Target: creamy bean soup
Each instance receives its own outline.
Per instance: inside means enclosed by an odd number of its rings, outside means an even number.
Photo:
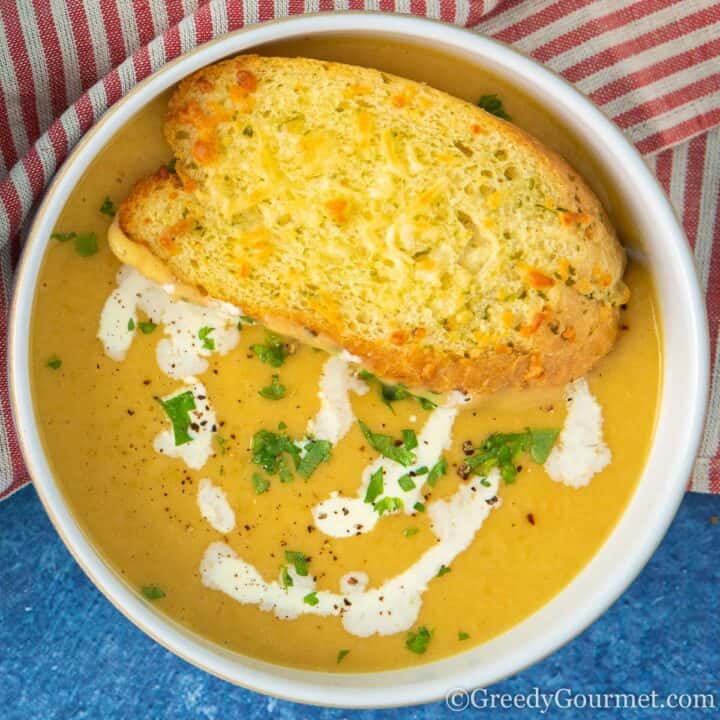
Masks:
[[[80,524],[101,555],[152,606],[202,636],[231,650],[283,665],[340,672],[385,670],[430,661],[467,650],[514,626],[554,597],[589,562],[617,521],[638,482],[651,441],[660,388],[659,326],[652,283],[640,252],[632,252],[625,279],[633,294],[623,312],[618,343],[591,373],[565,387],[500,393],[469,404],[461,392],[426,399],[377,380],[348,353],[331,355],[269,333],[240,309],[222,304],[203,307],[183,301],[116,260],[105,242],[115,207],[136,180],[170,159],[161,131],[167,96],[159,98],[132,120],[100,154],[71,195],[49,243],[38,286],[31,339],[35,404],[50,464]],[[561,151],[593,181],[592,167],[552,119],[475,68],[414,48],[351,39],[275,46],[267,53],[315,56],[370,65],[426,81],[467,99],[498,92],[515,121]],[[604,198],[627,244],[633,235],[610,191]]]

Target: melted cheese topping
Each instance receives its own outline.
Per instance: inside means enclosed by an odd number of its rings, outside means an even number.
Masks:
[[[197,497],[198,505],[202,516],[214,529],[221,533],[226,534],[234,529],[236,520],[234,512],[223,489],[213,484],[208,478],[200,480]]]
[[[335,493],[315,506],[312,511],[314,521],[317,528],[327,535],[334,537],[345,537],[367,533],[372,530],[379,518],[371,503],[366,503],[364,499],[373,474],[383,469],[383,491],[374,501],[378,501],[385,497],[401,498],[405,514],[413,514],[415,504],[422,499],[423,475],[412,477],[416,487],[408,491],[402,489],[398,480],[413,470],[424,466],[430,469],[440,460],[443,450],[450,449],[452,428],[460,406],[468,400],[460,393],[452,393],[446,404],[433,410],[418,436],[415,465],[405,467],[385,457],[380,457],[365,468],[356,497],[348,498]]]
[[[498,506],[497,495],[499,473],[495,469],[487,479],[488,487],[482,485],[479,477],[459,488],[451,498],[434,502],[428,508],[432,530],[438,542],[402,573],[386,581],[378,587],[368,589],[368,577],[362,572],[351,572],[342,578],[339,593],[316,589],[315,580],[311,575],[299,576],[292,566],[285,568],[294,584],[284,588],[281,576],[275,581],[266,581],[253,565],[243,560],[225,543],[217,542],[210,545],[205,553],[200,568],[203,583],[209,588],[223,592],[242,604],[253,604],[281,619],[294,619],[301,615],[339,616],[346,631],[356,636],[388,635],[408,630],[416,622],[422,603],[422,595],[444,565],[449,567],[455,558],[469,546],[491,510]],[[313,592],[318,603],[311,605],[304,599]]]
[[[611,462],[612,456],[610,450],[603,440],[603,419],[601,407],[591,392],[586,379],[582,378],[567,386],[567,415],[563,429],[556,444],[544,465],[546,472],[554,480],[576,488],[587,485],[595,474],[599,473]]]

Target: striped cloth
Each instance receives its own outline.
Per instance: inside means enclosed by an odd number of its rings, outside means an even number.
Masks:
[[[8,309],[13,269],[21,249],[24,223],[51,176],[83,133],[115,102],[137,82],[182,53],[225,32],[276,17],[307,12],[359,9],[412,13],[467,26],[512,45],[560,73],[603,109],[647,158],[681,216],[698,263],[709,310],[713,360],[712,407],[690,489],[720,494],[720,343],[720,184],[720,3],[707,0],[372,0],[211,0],[0,0],[0,323],[0,497],[5,497],[28,481],[11,420],[5,367]]]

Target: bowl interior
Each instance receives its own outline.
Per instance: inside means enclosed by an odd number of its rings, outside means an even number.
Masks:
[[[687,244],[664,195],[640,157],[598,110],[565,83],[516,52],[467,31],[407,16],[340,14],[300,17],[251,28],[219,39],[174,62],[136,88],[87,135],[55,179],[37,215],[26,246],[14,299],[11,336],[11,370],[14,411],[25,455],[39,493],[61,536],[90,577],[121,611],[161,643],[188,660],[231,681],[292,700],[346,706],[407,705],[437,698],[457,687],[486,686],[540,659],[582,630],[610,604],[638,573],[663,535],[682,497],[701,430],[707,390],[707,337],[703,306]],[[278,667],[233,653],[203,640],[154,611],[135,596],[97,554],[68,509],[52,477],[34,421],[28,369],[28,340],[34,287],[46,244],[56,219],[74,185],[102,147],[139,110],[187,74],[222,57],[251,49],[266,54],[311,56],[366,65],[427,82],[471,101],[486,93],[500,93],[514,121],[563,154],[587,179],[602,199],[625,242],[642,253],[652,271],[661,307],[664,351],[664,389],[653,448],[637,490],[616,528],[590,564],[551,602],[512,630],[461,655],[412,669],[370,674],[328,674]]]

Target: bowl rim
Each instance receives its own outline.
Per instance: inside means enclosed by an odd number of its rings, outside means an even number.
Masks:
[[[445,697],[456,688],[468,689],[495,683],[534,664],[577,636],[615,601],[645,565],[663,537],[683,497],[702,432],[709,385],[709,338],[704,304],[690,248],[673,209],[640,154],[602,112],[559,75],[512,48],[472,30],[429,19],[393,13],[348,11],[298,15],[241,28],[190,50],[146,77],[110,108],[78,142],[52,180],[34,216],[17,270],[11,308],[8,357],[11,404],[20,446],[36,490],[58,534],[93,583],[121,613],[161,645],[197,667],[240,686],[290,701],[335,707],[370,708],[413,705]],[[472,662],[482,651],[524,627],[589,575],[611,542],[647,476],[658,438],[660,411],[666,404],[666,391],[662,391],[652,446],[640,480],[618,523],[592,559],[562,591],[538,611],[498,637],[458,655],[407,669],[365,673],[330,673],[287,668],[229,652],[187,630],[140,599],[105,562],[75,520],[54,479],[34,417],[29,367],[29,331],[37,277],[52,227],[70,191],[94,157],[124,123],[161,92],[195,70],[227,56],[278,40],[324,34],[400,36],[409,42],[443,47],[527,76],[552,91],[553,100],[566,102],[622,156],[626,169],[638,183],[638,193],[652,203],[654,217],[664,226],[676,266],[673,271],[688,304],[684,319],[688,330],[686,397],[681,449],[672,459],[662,506],[653,510],[652,523],[639,529],[637,540],[587,603],[543,634],[521,638],[522,645],[492,663],[485,657],[479,671]],[[664,367],[662,384],[667,388],[668,374]]]

